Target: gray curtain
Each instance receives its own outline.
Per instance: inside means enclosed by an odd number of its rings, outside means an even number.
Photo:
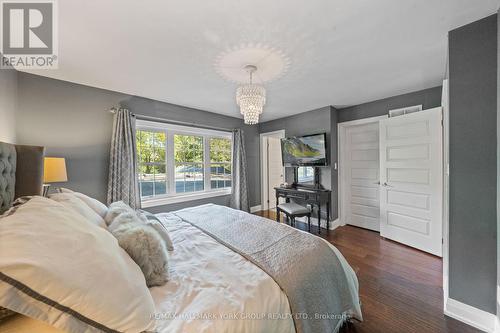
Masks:
[[[243,135],[243,130],[237,129],[233,131],[233,152],[232,175],[232,192],[230,202],[231,208],[242,210],[248,212],[250,211],[248,196],[247,175],[247,167],[245,145]]]
[[[128,109],[121,108],[116,111],[114,120],[110,156],[108,186],[107,200],[108,204],[121,200],[133,208],[140,208],[141,204],[136,170],[137,160],[135,137],[135,120]]]

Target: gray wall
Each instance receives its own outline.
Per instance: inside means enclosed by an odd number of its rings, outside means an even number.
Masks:
[[[17,72],[13,69],[0,69],[0,141],[12,143],[15,143],[16,139],[16,120],[17,98]],[[0,62],[2,56],[0,53]]]
[[[423,104],[423,109],[428,109],[441,106],[442,87],[440,86],[405,94],[382,99],[354,106],[338,109],[338,123],[365,118],[386,115],[389,110],[410,106]]]
[[[500,70],[498,66],[497,69],[497,289],[495,290],[500,290],[500,89],[498,89],[500,86]],[[497,21],[497,65],[500,66],[500,25]],[[500,318],[500,298],[497,298],[497,317]],[[497,19],[500,14],[500,9],[497,16]]]
[[[496,290],[500,290],[500,88],[500,69],[498,66],[500,66],[500,25],[497,21],[497,288]],[[500,298],[497,298],[497,317],[500,318]],[[497,15],[497,20],[500,14],[500,9]]]
[[[497,129],[497,14],[449,32],[450,133],[450,180],[449,245],[450,256],[449,269],[449,294],[451,298],[491,313],[496,313],[496,250],[496,244],[497,149],[496,145]]]
[[[119,93],[18,72],[18,87],[19,105],[17,133],[17,142],[21,144],[30,144],[45,145],[48,156],[66,157],[69,181],[62,186],[77,189],[104,202],[106,198],[106,191],[108,174],[109,150],[113,116],[106,110],[115,105],[120,104],[130,109],[133,113],[212,126],[231,128],[243,128],[245,132],[246,148],[249,167],[250,199],[251,207],[260,204],[260,182],[254,179],[259,179],[258,144],[258,127],[244,126],[242,119],[230,117]],[[192,202],[158,207],[150,209],[156,212],[182,208],[190,205],[211,202],[221,204],[227,204],[230,197],[225,196]]]
[[[260,133],[270,132],[284,129],[287,137],[327,132],[327,146],[331,147],[331,107],[328,106],[318,109],[271,121],[260,123],[258,128]],[[328,189],[332,189],[332,177],[331,166],[326,167],[321,167],[320,179],[323,186]],[[286,168],[285,177],[287,182],[292,183],[293,181],[293,168]],[[332,204],[331,218],[335,220],[337,213]],[[336,191],[335,187],[332,191]]]
[[[78,190],[104,202],[106,198],[106,190],[108,174],[109,149],[111,137],[112,115],[105,110],[127,97],[121,94],[19,72],[18,77],[18,111],[17,142],[23,144],[42,145],[46,147],[46,156],[66,157],[68,177],[69,181],[62,186]]]

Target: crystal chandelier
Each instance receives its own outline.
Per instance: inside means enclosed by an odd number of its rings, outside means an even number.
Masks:
[[[252,80],[253,78],[253,74],[257,69],[257,67],[252,65],[248,65],[243,68],[249,73],[250,79],[248,84],[242,85],[237,88],[236,94],[236,98],[237,104],[240,108],[240,112],[244,117],[244,124],[257,124],[259,120],[259,115],[262,114],[263,110],[266,100],[266,91],[264,87],[260,85],[253,84]]]

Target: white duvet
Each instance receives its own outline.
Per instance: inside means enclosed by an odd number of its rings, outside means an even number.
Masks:
[[[150,289],[156,308],[156,333],[202,333],[215,332],[219,333],[230,332],[248,333],[269,332],[278,333],[282,332],[291,333],[295,332],[287,297],[273,279],[259,268],[238,254],[219,243],[190,224],[182,221],[169,213],[157,215],[168,229],[174,245],[174,251],[170,252],[169,259],[170,280],[163,286]],[[45,324],[23,316],[18,316],[0,326],[0,331],[8,333],[28,332],[59,333],[60,331]],[[352,297],[357,299],[358,282],[355,274],[337,249],[330,245],[338,255],[351,281],[350,285]],[[361,319],[360,307],[352,310],[354,317]]]
[[[168,218],[169,214],[158,215],[170,233],[174,246],[174,251],[169,252],[169,261],[170,279],[165,286],[150,288],[156,307],[155,319],[157,324],[156,332],[163,333],[231,333],[255,333],[259,332],[290,333],[295,332],[293,321],[290,317],[289,304],[287,298],[275,281],[260,269],[244,258],[216,241],[188,223]],[[25,332],[61,333],[61,331],[46,324],[24,316],[17,316],[0,326],[0,332],[16,333]],[[276,319],[266,319],[268,315]]]
[[[219,333],[230,332],[250,333],[261,332],[295,332],[287,297],[273,279],[259,268],[241,256],[216,241],[193,226],[169,214],[159,214],[158,216],[169,231],[174,245],[174,251],[170,253],[169,263],[170,271],[170,280],[165,286],[151,288],[150,290],[156,305],[157,330],[162,333],[185,332],[215,332]]]

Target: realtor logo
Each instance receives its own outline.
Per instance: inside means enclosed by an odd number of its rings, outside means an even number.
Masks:
[[[0,17],[2,18],[1,30],[1,52],[4,56],[1,62],[0,68],[8,68],[13,67],[17,69],[53,69],[57,68],[57,19],[55,14],[56,4],[54,0],[36,1],[4,0],[0,1],[1,7]]]

